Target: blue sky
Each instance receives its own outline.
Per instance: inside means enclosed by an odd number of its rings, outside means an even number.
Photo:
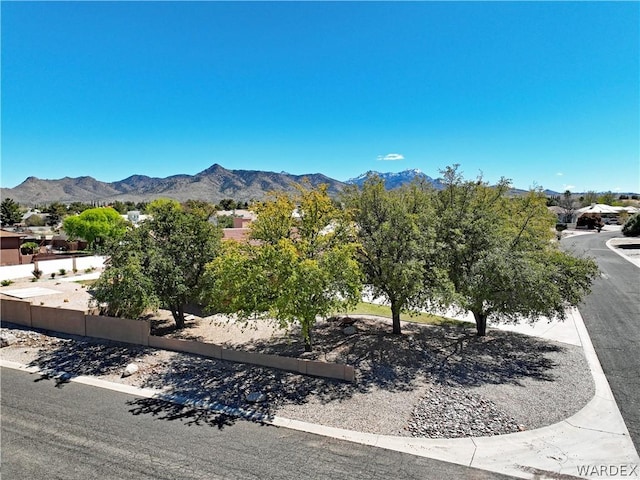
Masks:
[[[595,2],[351,2],[1,2],[2,40],[2,187],[14,187],[28,176],[53,179],[88,175],[103,181],[117,181],[136,173],[161,177],[176,174],[194,174],[217,162],[227,168],[284,171],[295,174],[320,172],[343,181],[372,169],[383,172],[417,168],[434,177],[446,166],[458,162],[467,178],[481,173],[491,182],[505,175],[519,188],[540,186],[558,191],[640,191],[640,4],[636,2],[607,3]]]

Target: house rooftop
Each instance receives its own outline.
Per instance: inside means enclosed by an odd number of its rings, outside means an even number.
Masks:
[[[3,230],[0,230],[0,237],[7,238],[23,238],[29,236],[28,234],[22,233],[11,232]]]

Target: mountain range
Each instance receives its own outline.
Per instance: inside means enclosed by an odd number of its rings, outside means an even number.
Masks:
[[[275,190],[293,192],[295,184],[306,178],[313,185],[328,184],[330,194],[335,195],[349,184],[362,185],[369,175],[376,174],[384,180],[387,188],[394,188],[411,181],[416,177],[430,183],[436,188],[442,188],[441,180],[431,178],[419,170],[408,170],[398,173],[383,173],[370,171],[345,182],[338,181],[319,173],[300,175],[264,171],[244,170],[228,170],[217,163],[195,175],[176,175],[163,178],[135,175],[119,181],[107,183],[85,176],[73,178],[67,177],[55,180],[41,179],[31,176],[15,188],[1,188],[0,193],[2,198],[11,198],[18,203],[28,206],[46,204],[58,201],[63,203],[78,202],[89,203],[93,202],[108,203],[118,200],[135,202],[148,201],[158,198],[171,198],[179,201],[194,200],[204,200],[215,204],[227,198],[242,202],[263,199],[267,192]]]
[[[443,185],[439,179],[434,179],[428,176],[418,169],[410,169],[395,173],[384,173],[373,171],[369,171],[357,177],[347,180],[347,183],[362,186],[367,178],[372,175],[378,175],[385,183],[385,187],[389,189],[394,189],[410,182],[417,178],[431,184],[438,189],[442,189]]]
[[[64,203],[75,202],[95,202],[108,203],[116,200],[137,202],[148,201],[158,198],[171,198],[179,201],[194,200],[203,200],[214,203],[227,198],[242,201],[258,200],[265,197],[266,192],[275,190],[294,191],[294,183],[299,183],[305,178],[314,186],[321,184],[328,184],[330,194],[336,194],[344,188],[345,184],[321,174],[293,175],[284,172],[280,173],[248,170],[228,170],[217,163],[195,175],[176,175],[163,178],[135,175],[119,181],[109,183],[100,181],[88,176],[74,178],[68,177],[55,180],[44,180],[31,176],[14,188],[0,188],[2,198],[10,197],[18,203],[25,205],[43,204],[58,201]]]

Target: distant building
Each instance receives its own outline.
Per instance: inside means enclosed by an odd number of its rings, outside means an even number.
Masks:
[[[0,265],[18,265],[22,263],[22,255],[20,250],[20,246],[28,235],[23,233],[8,232],[4,230],[0,230]]]
[[[149,215],[141,214],[140,211],[136,210],[131,210],[133,211],[128,211],[126,215],[121,215],[121,217],[135,225],[149,218]]]

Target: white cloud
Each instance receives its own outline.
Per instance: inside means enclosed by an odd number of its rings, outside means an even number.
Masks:
[[[565,173],[559,172],[555,174],[557,175],[555,176],[563,176],[564,174]]]
[[[566,190],[573,190],[577,187],[574,185],[568,185],[566,184],[562,187]]]
[[[395,153],[391,153],[384,155],[385,156],[380,155],[376,158],[380,161],[395,161],[404,160],[404,155]]]

